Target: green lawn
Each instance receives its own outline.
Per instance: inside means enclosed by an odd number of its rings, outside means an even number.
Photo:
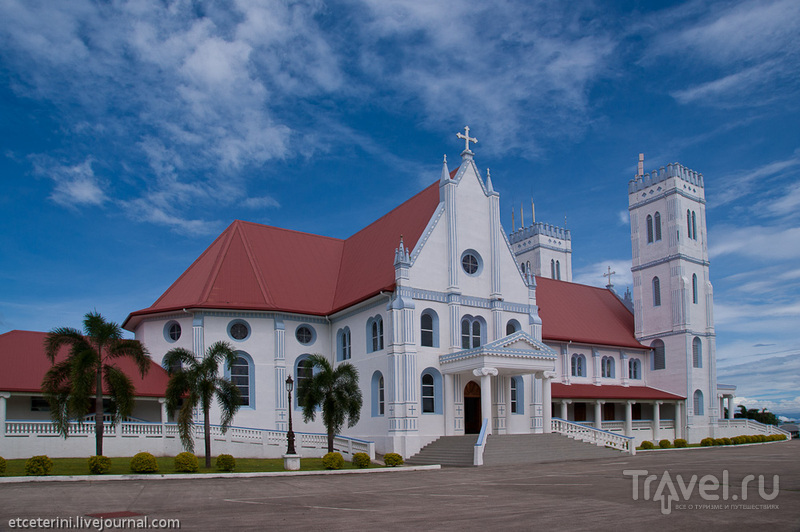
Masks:
[[[284,471],[284,464],[283,459],[259,459],[237,458],[235,472],[271,472]],[[67,475],[89,475],[88,462],[88,458],[53,458],[53,467],[50,476]],[[116,475],[133,474],[130,469],[130,463],[131,457],[111,458],[111,468],[107,475]],[[5,476],[25,476],[25,459],[8,459]],[[177,474],[174,468],[174,457],[156,457],[160,472],[151,474]],[[324,470],[321,458],[301,458],[301,471],[319,471]],[[204,458],[198,457],[200,466],[198,473],[214,473],[219,472],[214,465],[216,458],[212,459],[212,466],[209,470],[204,468]],[[351,462],[345,461],[342,469],[357,469]],[[371,464],[371,468],[382,467],[376,464]]]

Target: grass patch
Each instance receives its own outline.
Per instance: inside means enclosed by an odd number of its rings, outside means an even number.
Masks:
[[[236,458],[236,468],[234,473],[257,472],[285,472],[283,459]],[[88,462],[88,457],[84,458],[52,458],[53,466],[50,476],[72,476],[89,475]],[[114,457],[107,475],[128,475],[133,474],[130,469],[130,463],[131,457]],[[151,474],[156,476],[164,474],[186,474],[175,471],[175,458],[171,457],[156,457],[160,472]],[[25,476],[25,465],[26,459],[8,459],[5,476]],[[321,458],[301,458],[301,471],[325,471]],[[200,465],[198,473],[217,473],[222,471],[217,470],[214,464],[216,457],[212,460],[212,468],[206,469],[204,465],[205,461],[203,457],[198,457]],[[351,462],[346,461],[341,469],[358,469]],[[375,464],[370,464],[369,468],[377,468],[382,466]]]

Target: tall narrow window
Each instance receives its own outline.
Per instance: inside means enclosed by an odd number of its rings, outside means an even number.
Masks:
[[[689,239],[692,239],[692,234],[691,215],[691,211],[687,209],[687,234]]]
[[[692,293],[693,303],[696,304],[698,303],[698,286],[697,275],[693,273],[692,280]]]
[[[661,216],[659,212],[656,212],[654,217],[655,237],[656,242],[662,240],[661,220]]]
[[[462,339],[462,349],[468,349],[475,348],[481,346],[482,336],[481,322],[479,318],[467,317],[463,318],[461,323]]]
[[[557,280],[561,280],[560,261],[556,261],[556,278]]]
[[[431,413],[435,412],[435,388],[433,375],[427,373],[422,375],[421,383],[422,409],[423,413]]]
[[[641,379],[641,364],[639,359],[635,358],[631,358],[629,361],[629,378],[635,380]]]
[[[421,345],[428,347],[433,347],[433,333],[434,335],[433,326],[433,316],[429,313],[423,313],[420,318],[421,330]]]
[[[472,321],[472,347],[475,348],[481,346],[481,324],[478,320]]]
[[[517,383],[516,379],[512,377],[510,380],[510,405],[511,413],[516,415],[517,411]]]
[[[554,279],[556,278],[555,273],[555,260],[553,259],[551,259],[551,278]]]
[[[699,337],[695,337],[692,344],[693,358],[693,367],[698,368],[702,368],[702,342]]]
[[[371,351],[377,351],[383,349],[384,345],[383,338],[383,322],[381,316],[378,316],[371,321]]]
[[[240,393],[240,404],[243,406],[250,406],[250,369],[248,361],[243,356],[238,356],[230,369],[230,377],[231,383],[237,387]]]
[[[303,407],[304,405],[300,392],[307,381],[313,377],[313,369],[311,361],[306,358],[302,358],[297,364],[296,373],[296,388],[298,392],[295,396],[298,407]]]
[[[653,305],[657,307],[661,305],[660,282],[659,277],[654,277],[652,281],[653,301]]]
[[[378,400],[379,414],[384,416],[385,406],[385,394],[384,379],[381,374],[378,385]]]
[[[703,393],[699,389],[694,392],[693,399],[694,415],[704,415],[704,410]]]
[[[572,355],[571,360],[571,375],[577,377],[586,377],[586,360],[584,355],[576,353]]]
[[[651,348],[653,351],[653,360],[652,369],[657,370],[665,369],[666,365],[665,354],[665,345],[663,341],[658,339],[651,342]]]
[[[695,211],[692,211],[691,222],[692,220],[692,238],[697,241],[696,222],[696,215]]]
[[[613,357],[602,357],[601,364],[601,376],[604,378],[614,378],[615,374],[615,362]]]
[[[383,416],[385,412],[385,392],[384,377],[380,371],[375,371],[372,376],[371,383],[371,392],[372,414],[373,417]]]
[[[647,236],[647,243],[651,243],[654,242],[654,234],[653,219],[651,215],[646,216]]]
[[[351,359],[351,335],[349,327],[344,328],[339,330],[337,334],[337,359],[341,361]]]

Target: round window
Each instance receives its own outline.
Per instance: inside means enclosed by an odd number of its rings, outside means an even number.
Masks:
[[[314,336],[312,329],[306,325],[302,325],[296,329],[296,338],[299,343],[306,345],[312,343]]]
[[[175,321],[170,321],[165,325],[164,329],[164,333],[165,339],[169,342],[174,342],[180,339],[182,330],[180,324]]]
[[[249,335],[250,331],[248,326],[245,322],[241,321],[234,321],[229,327],[229,333],[231,337],[236,340],[242,340],[246,339]]]
[[[469,275],[476,275],[480,273],[482,263],[480,257],[476,251],[472,250],[468,250],[463,253],[461,260],[463,270]]]

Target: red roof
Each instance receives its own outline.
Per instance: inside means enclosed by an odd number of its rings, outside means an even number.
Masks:
[[[579,343],[648,349],[637,341],[634,335],[634,316],[623,303],[611,290],[541,277],[536,277],[536,299],[542,321],[542,336],[545,341],[570,341]]]
[[[598,386],[591,384],[572,384],[568,385],[560,383],[552,383],[551,388],[551,397],[556,398],[587,399],[618,399],[625,400],[629,399],[652,400],[681,400],[685,399],[684,397],[654,388],[643,386],[631,386],[627,387],[619,385],[604,385]]]
[[[384,291],[393,291],[395,286],[394,253],[402,234],[406,247],[413,249],[439,203],[439,188],[436,182],[367,227],[345,240],[338,239],[235,220],[173,284],[151,307],[131,313],[124,326],[138,316],[187,308],[231,308],[253,310],[274,310],[315,315],[330,314]]]
[[[0,367],[4,368],[0,374],[0,391],[40,393],[42,381],[51,364],[45,353],[44,343],[47,333],[40,332],[14,330],[0,335]],[[135,395],[139,397],[164,397],[168,379],[168,373],[155,362],[151,362],[150,369],[143,380],[135,364],[129,358],[115,359],[114,364],[130,378],[135,388]],[[57,361],[66,356],[66,347],[58,354]]]

